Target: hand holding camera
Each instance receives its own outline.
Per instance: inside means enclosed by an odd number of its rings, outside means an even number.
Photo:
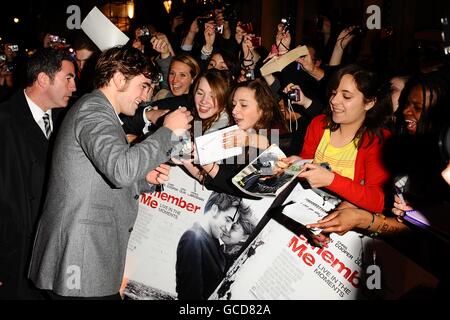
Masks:
[[[286,96],[288,100],[292,103],[300,104],[300,102],[303,96],[302,92],[299,86],[291,83],[284,88],[283,92]]]
[[[294,88],[290,90],[286,93],[288,100],[290,100],[292,102],[296,103],[300,102],[301,96],[301,90],[298,88]]]
[[[153,49],[161,54],[162,59],[166,58],[171,55],[174,56],[175,54],[166,35],[162,33],[157,33],[151,38],[150,42],[152,45]]]
[[[302,106],[306,108],[307,108],[312,104],[312,100],[305,96],[302,91],[300,87],[291,83],[287,85],[283,91],[286,95],[287,99],[293,104],[301,105]]]
[[[290,46],[291,42],[291,36],[289,30],[284,31],[284,28],[279,27],[278,30],[275,41],[276,43],[274,50],[278,55],[282,55],[289,51]]]
[[[279,31],[286,32],[288,32],[290,30],[291,26],[291,18],[290,16],[288,17],[282,18],[278,27],[279,29]]]
[[[214,22],[212,21],[210,21],[205,24],[205,28],[204,32],[205,42],[207,46],[212,48],[216,37],[216,29],[215,31],[216,26]]]

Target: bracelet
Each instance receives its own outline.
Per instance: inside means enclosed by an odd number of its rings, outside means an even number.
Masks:
[[[201,53],[206,56],[207,56],[211,55],[213,50],[211,49],[212,50],[207,50],[204,45],[201,50]]]
[[[366,230],[368,230],[373,226],[375,218],[375,214],[371,213],[372,217],[372,221],[370,223],[368,227],[366,227]]]
[[[370,237],[377,237],[381,235],[382,233],[382,229],[381,231],[383,224],[384,223],[380,223],[376,231],[370,234]],[[383,222],[386,218],[387,217],[382,214],[373,214],[377,216],[377,217],[381,217],[383,220]]]

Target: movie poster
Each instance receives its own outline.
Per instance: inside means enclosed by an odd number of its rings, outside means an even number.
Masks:
[[[321,197],[311,190],[305,190],[298,184],[286,200],[286,206],[282,212],[276,214],[264,227],[229,270],[225,278],[209,299],[232,300],[294,300],[313,299],[336,300],[373,299],[396,299],[417,286],[433,287],[437,286],[437,279],[381,240],[376,240],[354,232],[349,232],[342,236],[331,234],[331,242],[322,248],[310,245],[308,231],[303,225],[315,221],[327,213],[316,208],[327,206],[327,199],[317,202]],[[286,223],[290,219],[295,222]]]
[[[195,180],[190,177],[178,167],[174,167],[171,171],[170,180],[164,185],[164,191],[150,193],[141,195],[138,216],[129,242],[122,291],[129,299],[168,300],[178,299],[176,288],[177,281],[176,274],[177,251],[181,237],[189,230],[197,227],[206,220],[204,215],[211,215],[205,211],[205,206],[215,193],[206,189]],[[247,208],[251,228],[255,228],[258,222],[266,212],[275,198],[264,198],[260,200],[237,199],[238,204]],[[242,247],[246,239],[241,239],[238,245],[234,245],[232,249],[226,245],[229,233],[219,236],[222,250],[228,250],[226,256],[235,258],[236,248]],[[239,219],[233,215],[232,229],[236,228]]]

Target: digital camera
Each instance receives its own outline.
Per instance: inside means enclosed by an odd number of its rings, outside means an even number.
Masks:
[[[296,102],[300,101],[301,96],[301,92],[300,89],[296,88],[294,89],[292,89],[287,92],[287,96],[288,100],[293,101],[291,102]]]
[[[139,28],[138,36],[139,38],[144,37],[150,37],[150,33],[149,29],[145,26],[141,26],[143,27]]]
[[[283,26],[283,31],[285,31],[285,32],[290,30],[291,24],[291,17],[284,17],[286,18],[282,18],[280,22]]]
[[[222,25],[216,25],[214,29],[215,31],[215,33],[223,34],[224,26]]]
[[[254,71],[253,69],[250,69],[246,71],[244,75],[246,80],[255,80],[255,76]]]

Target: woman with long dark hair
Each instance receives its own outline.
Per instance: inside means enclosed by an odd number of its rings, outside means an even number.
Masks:
[[[374,212],[382,212],[384,207],[384,198],[383,185],[389,176],[381,163],[381,151],[384,139],[389,135],[388,130],[384,128],[392,115],[392,107],[389,94],[389,86],[381,82],[374,73],[356,65],[349,65],[337,71],[330,84],[329,97],[329,106],[324,115],[318,116],[313,120],[308,128],[303,147],[300,157],[304,159],[314,159],[313,163],[306,165],[306,170],[298,176],[306,179],[312,187],[319,188],[324,187],[356,206]],[[331,166],[331,170],[326,169],[318,164],[326,162]],[[292,162],[299,158],[294,155],[285,161]]]

